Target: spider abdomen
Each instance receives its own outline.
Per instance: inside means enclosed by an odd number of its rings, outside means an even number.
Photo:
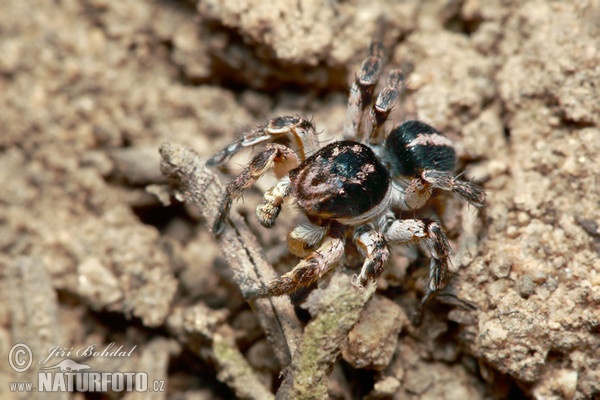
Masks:
[[[349,219],[363,215],[379,205],[385,199],[390,183],[390,178],[386,169],[371,149],[363,144],[351,141],[339,141],[326,146],[307,159],[298,167],[289,173],[292,184],[292,193],[301,209],[309,215],[334,219]]]
[[[441,171],[453,171],[456,166],[456,155],[451,141],[431,126],[420,121],[411,120],[402,123],[390,132],[385,142],[385,149],[392,159],[388,160],[392,166],[392,175],[414,176],[427,169]]]

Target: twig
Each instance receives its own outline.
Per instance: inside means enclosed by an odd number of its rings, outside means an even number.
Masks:
[[[213,171],[205,167],[205,163],[193,150],[177,144],[165,143],[159,149],[162,158],[161,171],[175,190],[178,199],[197,205],[206,220],[212,225],[217,213],[219,203],[225,191]],[[233,270],[234,279],[240,288],[246,299],[259,288],[266,286],[276,275],[273,269],[266,260],[256,239],[240,216],[232,215],[218,241],[225,258]],[[287,297],[249,300],[250,305],[254,308],[281,365],[286,367],[291,361],[291,354],[294,354],[301,335],[301,326]]]
[[[349,332],[359,319],[362,311],[369,299],[375,291],[376,286],[372,285],[363,289],[356,288],[351,282],[350,277],[341,271],[336,271],[332,276],[329,284],[326,288],[313,291],[307,300],[309,309],[314,317],[305,328],[303,339],[292,359],[292,363],[286,372],[285,378],[276,395],[276,399],[320,399],[327,398],[327,379],[343,347],[347,341]]]

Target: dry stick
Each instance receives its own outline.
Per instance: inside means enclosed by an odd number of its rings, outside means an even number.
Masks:
[[[323,289],[314,290],[307,300],[308,308],[314,317],[305,328],[303,339],[292,359],[292,363],[287,369],[285,378],[276,395],[276,399],[296,399],[300,400],[309,399],[324,399],[328,397],[328,378],[343,347],[347,342],[349,332],[359,319],[362,311],[377,287],[373,284],[363,289],[356,288],[350,277],[340,270],[332,275],[329,285]]]
[[[205,167],[205,162],[191,149],[178,144],[164,143],[159,150],[162,158],[161,171],[175,189],[180,200],[197,205],[210,226],[215,219],[219,204],[224,194],[224,189],[213,171]],[[260,288],[266,286],[276,275],[272,267],[266,260],[256,239],[240,216],[232,215],[218,241],[223,254],[233,271],[234,278],[245,298]],[[295,353],[301,334],[301,327],[288,297],[253,299],[248,301],[255,311],[273,347],[280,365],[287,366],[291,361],[291,355]]]

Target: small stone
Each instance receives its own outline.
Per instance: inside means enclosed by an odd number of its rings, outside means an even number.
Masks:
[[[379,370],[384,369],[390,362],[397,345],[398,337],[403,325],[407,322],[407,317],[402,308],[392,301],[384,297],[377,295],[371,299],[362,313],[361,318],[350,332],[348,342],[342,353],[344,359],[356,368],[371,368]]]

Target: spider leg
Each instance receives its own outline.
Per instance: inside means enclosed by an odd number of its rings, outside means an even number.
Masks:
[[[207,165],[211,166],[218,165],[244,148],[251,147],[263,142],[283,137],[287,135],[295,144],[300,160],[303,160],[318,150],[319,144],[315,129],[311,122],[302,117],[296,116],[285,116],[272,119],[266,124],[258,127],[243,134],[241,138],[227,147],[207,161]]]
[[[366,285],[369,281],[376,281],[383,271],[383,267],[389,256],[389,250],[387,246],[387,242],[384,235],[369,226],[365,225],[356,229],[354,239],[360,252],[366,256],[360,274],[357,278],[356,284],[361,287]]]
[[[394,198],[394,203],[405,209],[418,209],[425,205],[431,196],[434,188],[452,192],[458,195],[461,199],[478,208],[484,207],[486,201],[485,197],[485,193],[480,186],[471,182],[461,180],[452,173],[448,171],[425,170],[420,173],[420,176],[411,179],[405,189],[395,185]]]
[[[290,194],[291,184],[289,176],[285,176],[274,186],[266,192],[263,197],[263,202],[256,207],[256,214],[259,221],[263,226],[269,228],[273,226],[278,215],[281,210],[284,199]]]
[[[480,186],[471,182],[461,180],[456,177],[450,172],[433,170],[424,170],[421,174],[421,179],[429,184],[433,187],[447,191],[451,191],[457,194],[464,200],[476,207],[480,208],[485,205],[485,193]]]
[[[404,191],[401,206],[408,209],[417,209],[423,207],[432,195],[433,189],[432,185],[428,182],[419,177],[418,177],[411,180],[408,185]]]
[[[360,69],[353,82],[350,89],[346,114],[343,127],[343,135],[345,139],[354,140],[360,140],[360,126],[364,110],[372,103],[374,90],[378,82],[382,67],[383,48],[382,39],[382,33],[379,28],[371,44],[369,55],[363,62]]]
[[[305,222],[298,225],[289,233],[287,238],[288,248],[291,253],[299,257],[305,257],[313,251],[309,249],[315,246],[322,241],[328,229],[327,227],[319,226],[309,222]]]
[[[245,169],[231,182],[227,186],[224,198],[220,205],[218,214],[213,226],[213,233],[218,236],[222,231],[224,226],[224,222],[228,215],[233,201],[242,195],[244,191],[251,187],[254,183],[268,171],[278,165],[286,165],[288,170],[293,168],[299,164],[297,155],[289,148],[278,144],[268,143],[264,150],[256,154]]]
[[[455,272],[450,262],[451,248],[445,234],[438,223],[434,221],[425,219],[407,219],[405,220],[395,220],[384,232],[385,236],[390,244],[406,244],[423,243],[429,251],[431,255],[431,259],[428,284],[426,293],[422,301],[425,304],[433,294],[445,286],[444,281],[448,271]]]
[[[364,133],[368,136],[368,143],[373,144],[380,144],[385,137],[385,133],[383,127],[392,109],[396,103],[400,95],[404,85],[405,77],[401,69],[395,69],[389,73],[386,87],[380,92],[375,102],[367,115],[367,120],[364,124],[365,129],[368,131]]]
[[[291,270],[282,276],[271,281],[269,285],[258,292],[256,297],[262,297],[279,296],[294,291],[299,288],[308,286],[314,282],[336,265],[344,253],[344,236],[335,237],[327,235],[319,248],[310,255],[302,260]]]

